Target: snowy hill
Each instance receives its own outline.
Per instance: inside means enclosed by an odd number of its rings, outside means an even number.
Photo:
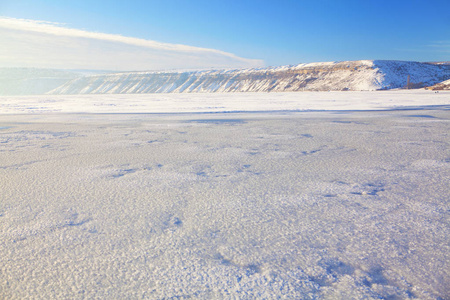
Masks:
[[[450,90],[450,79],[436,84],[428,88],[428,89],[435,90]]]
[[[0,69],[0,95],[64,94],[134,94],[157,93],[189,93],[234,92],[275,92],[306,91],[377,90],[402,88],[407,86],[407,77],[411,78],[409,88],[420,88],[434,85],[450,78],[450,64],[395,61],[377,61],[363,60],[361,61],[329,62],[312,63],[268,68],[252,69],[191,71],[127,72],[118,73],[86,74],[54,70],[30,69]]]
[[[87,76],[72,80],[50,92],[52,94],[113,94],[158,93],[223,92],[270,92],[315,90],[319,91],[338,90],[374,90],[400,88],[407,86],[407,77],[410,76],[410,81],[414,87],[420,87],[429,86],[450,78],[450,66],[415,62],[389,61],[369,61],[328,62],[303,64],[271,68],[212,71],[182,72],[134,72]]]

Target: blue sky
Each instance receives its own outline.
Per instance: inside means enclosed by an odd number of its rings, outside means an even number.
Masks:
[[[450,0],[407,1],[359,0],[323,1],[319,0],[237,1],[192,0],[138,1],[106,1],[84,0],[70,1],[48,0],[0,0],[0,16],[9,18],[35,20],[61,23],[64,27],[84,30],[88,32],[98,32],[161,42],[171,44],[180,44],[223,51],[241,58],[262,60],[264,66],[271,66],[321,61],[332,61],[370,59],[387,59],[425,61],[450,61]]]

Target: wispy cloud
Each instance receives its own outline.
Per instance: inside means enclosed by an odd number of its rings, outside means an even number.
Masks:
[[[119,35],[85,31],[64,27],[60,24],[41,21],[8,18],[0,17],[0,35],[2,39],[0,49],[0,66],[7,67],[39,67],[77,69],[134,70],[180,69],[255,67],[262,66],[263,62],[259,60],[242,58],[233,54],[213,49],[194,47],[185,45],[164,43]]]
[[[450,40],[443,40],[439,41],[435,41],[428,45],[428,47],[432,48],[433,50],[434,51],[446,53],[450,53]]]

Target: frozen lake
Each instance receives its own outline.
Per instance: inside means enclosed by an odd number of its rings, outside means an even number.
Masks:
[[[303,99],[301,95],[256,94],[232,96],[196,95],[87,96],[2,97],[0,101],[0,299],[141,299],[279,299],[450,299],[449,255],[450,135],[449,93],[406,92],[310,93]],[[273,103],[257,107],[258,99],[273,97]],[[226,114],[220,111],[245,111]],[[349,111],[353,104],[359,111]],[[323,99],[322,106],[313,100]]]

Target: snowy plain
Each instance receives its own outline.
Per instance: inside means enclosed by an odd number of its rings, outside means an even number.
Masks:
[[[344,92],[339,91],[323,92],[288,92],[266,93],[218,93],[170,94],[120,94],[74,95],[10,96],[1,96],[0,109],[0,114],[47,113],[206,113],[280,111],[337,110],[381,110],[420,106],[431,106],[448,105],[450,101],[450,94],[446,91],[437,92],[425,90],[391,90],[387,91],[360,91]]]
[[[0,299],[383,299],[450,299],[449,259],[450,131],[450,92],[412,91],[380,91],[376,92],[320,92],[286,93],[116,95],[0,97]]]

